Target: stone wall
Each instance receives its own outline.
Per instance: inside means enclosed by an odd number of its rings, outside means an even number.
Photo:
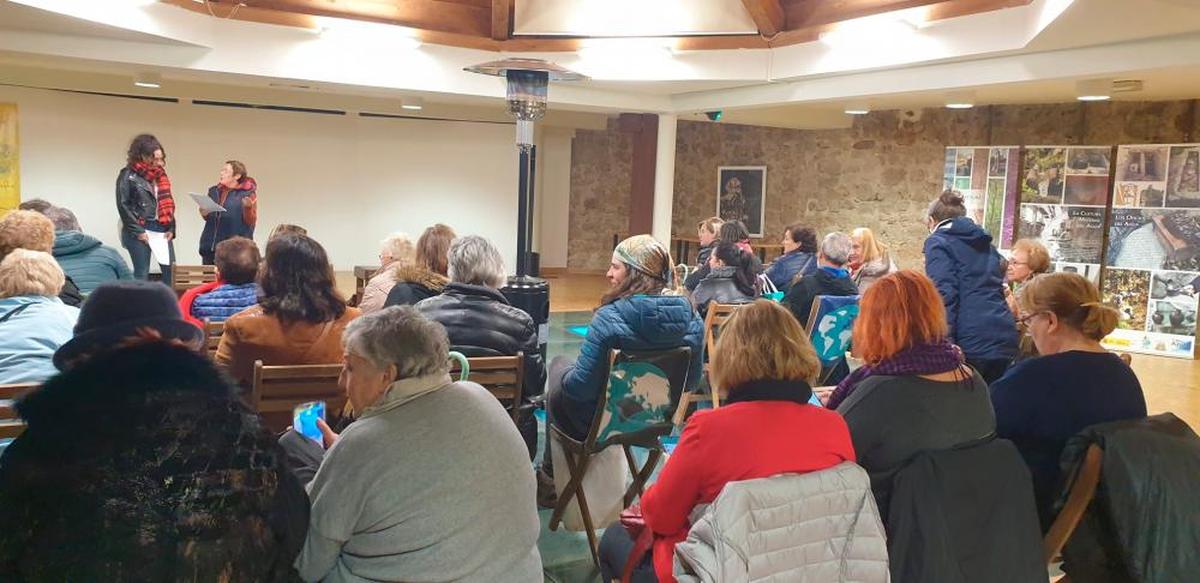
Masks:
[[[940,189],[944,147],[952,145],[1042,145],[1158,143],[1200,139],[1193,101],[1169,101],[993,106],[957,111],[940,108],[915,111],[882,111],[855,118],[852,128],[833,130],[799,130],[686,121],[679,122],[675,168],[674,233],[693,235],[696,222],[715,213],[717,167],[723,165],[766,165],[767,177],[765,237],[774,242],[793,221],[811,225],[820,232],[870,226],[893,251],[902,267],[922,267],[921,248],[927,233],[921,221],[926,205]],[[628,137],[611,128],[606,131],[579,131],[573,147],[570,268],[603,269],[610,258],[612,234],[626,230],[631,147]]]

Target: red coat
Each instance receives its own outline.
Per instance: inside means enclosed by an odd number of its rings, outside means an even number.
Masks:
[[[848,428],[842,417],[835,412],[811,405],[779,400],[756,400],[723,405],[718,409],[698,412],[690,418],[677,446],[654,485],[647,490],[640,501],[645,524],[655,533],[653,563],[660,583],[675,583],[672,568],[674,545],[685,539],[690,526],[688,516],[695,505],[713,502],[727,482],[767,477],[783,473],[802,473],[820,470],[856,459]]]

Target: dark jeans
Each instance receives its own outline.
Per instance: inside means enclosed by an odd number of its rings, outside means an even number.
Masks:
[[[305,486],[312,480],[320,466],[325,452],[323,446],[289,428],[279,439],[279,443],[287,456],[286,462],[288,467],[299,480]]]
[[[150,263],[154,257],[148,243],[139,240],[136,235],[122,228],[121,237],[122,246],[128,251],[132,262],[134,279],[144,280],[148,279]],[[171,264],[167,265],[159,264],[162,272],[162,280],[164,284],[170,285],[171,277],[171,267],[175,262],[174,241],[170,240],[168,244]]]
[[[542,469],[548,476],[553,476],[552,458],[550,446],[553,434],[549,427],[557,427],[572,438],[581,441],[585,440],[591,423],[591,417],[585,420],[577,419],[570,408],[566,406],[567,397],[563,393],[562,381],[565,374],[575,364],[573,360],[560,356],[551,361],[548,372],[548,381],[545,393],[545,407],[547,427]]]
[[[627,561],[633,550],[635,542],[621,524],[617,523],[606,529],[599,543],[600,570],[604,582],[620,579]],[[658,580],[652,564],[652,551],[647,551],[642,561],[634,569],[630,578],[633,583],[657,583]]]
[[[201,251],[200,253],[202,261],[201,262],[202,265],[215,265],[215,252],[209,252]]]
[[[1011,361],[1007,359],[987,359],[967,358],[966,363],[976,369],[980,374],[988,385],[1001,377],[1005,373],[1009,366]]]

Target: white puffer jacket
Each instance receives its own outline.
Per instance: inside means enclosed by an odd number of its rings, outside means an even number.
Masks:
[[[876,508],[867,473],[855,463],[845,462],[827,470],[799,475],[793,474],[729,483],[711,505],[697,507],[692,516],[692,527],[686,540],[676,545],[673,572],[679,583],[733,583],[748,582],[829,583],[833,582],[886,583],[890,580],[885,532]]]

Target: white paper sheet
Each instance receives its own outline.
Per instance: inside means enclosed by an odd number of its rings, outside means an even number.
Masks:
[[[198,205],[201,211],[208,212],[224,212],[227,210],[207,196],[196,193],[189,193],[189,195]]]
[[[145,232],[148,238],[148,243],[156,261],[161,265],[167,265],[171,264],[168,241],[166,238],[166,233],[155,232],[146,230]]]

